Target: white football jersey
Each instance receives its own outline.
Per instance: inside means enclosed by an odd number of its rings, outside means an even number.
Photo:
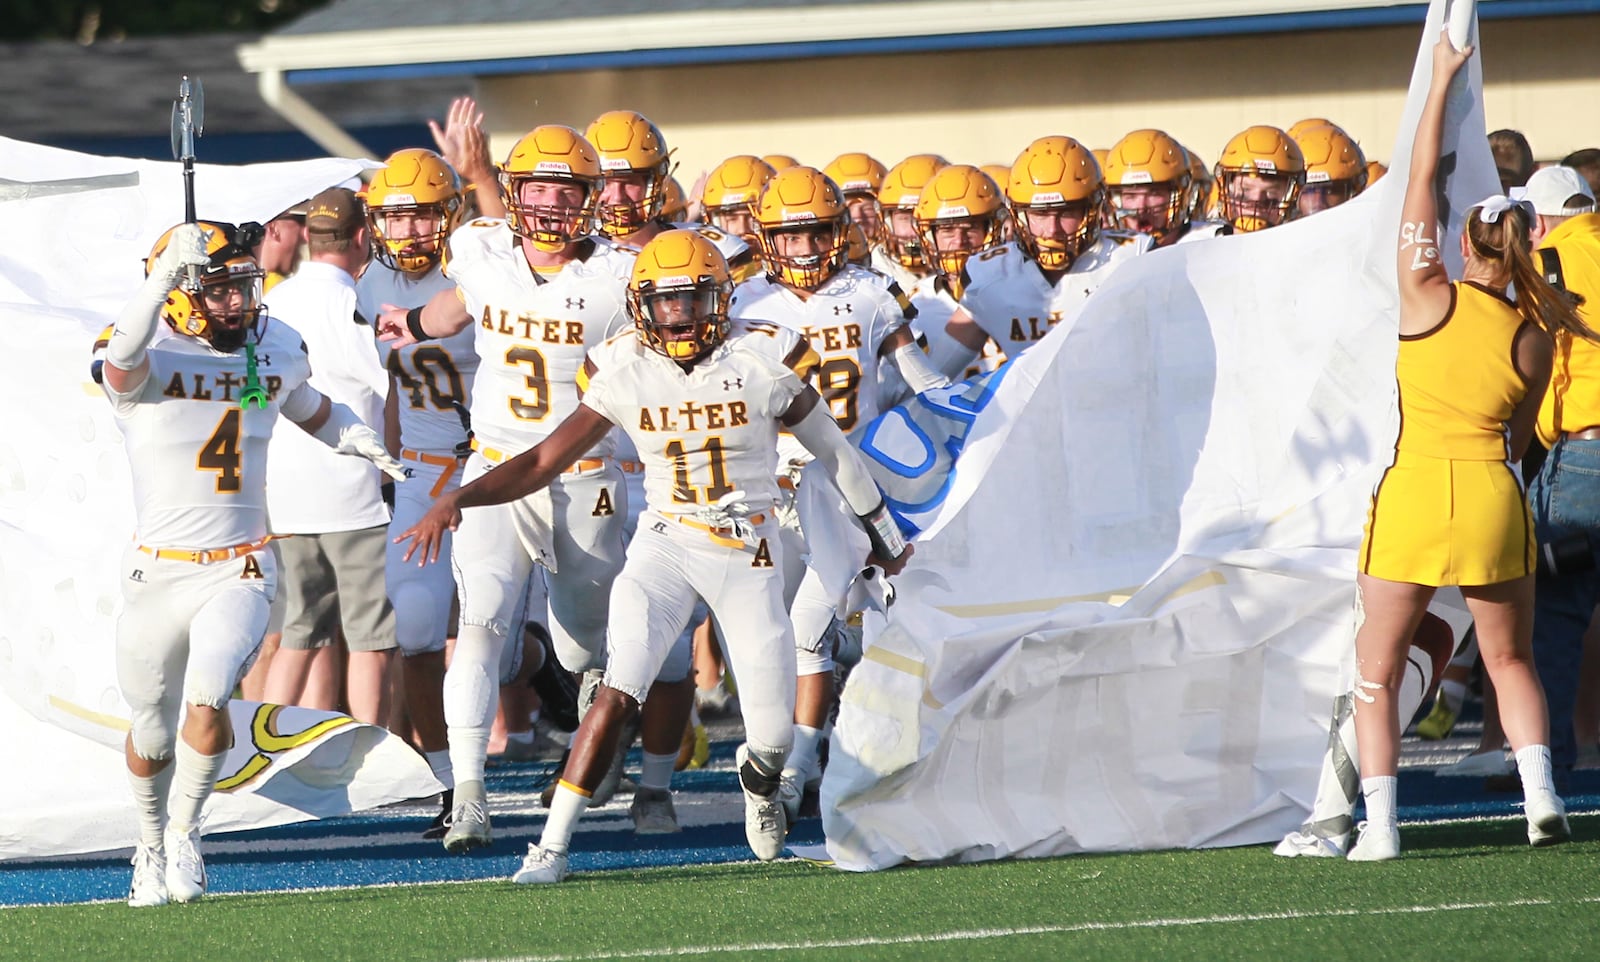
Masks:
[[[889,278],[906,290],[913,289],[926,275],[920,274],[903,266],[880,246],[875,246],[871,249],[869,266],[873,270]]]
[[[775,338],[764,332],[740,325],[726,340],[687,372],[678,364],[646,346],[636,335],[619,336],[605,343],[590,357],[596,367],[582,401],[627,432],[644,465],[647,508],[663,514],[690,514],[739,489],[746,493],[741,502],[757,512],[777,503],[777,440],[781,416],[805,387],[799,376],[775,356]]]
[[[959,305],[940,275],[932,275],[919,281],[919,285],[910,291],[910,300],[917,313],[910,322],[914,332],[925,343],[927,352],[933,357],[942,357],[957,350],[947,332],[947,325]],[[979,358],[955,379],[962,380],[995,370],[1008,359],[992,338],[985,343]]]
[[[880,414],[878,392],[879,351],[886,337],[913,317],[916,311],[898,285],[872,270],[848,264],[805,298],[789,287],[763,275],[736,286],[730,312],[741,319],[774,322],[801,334],[819,357],[813,381],[846,435],[863,428]]]
[[[468,437],[463,417],[468,408],[478,360],[474,347],[475,331],[471,326],[448,337],[396,348],[380,341],[377,349],[397,389],[401,445],[406,448],[449,457]],[[373,260],[356,283],[358,311],[376,327],[376,320],[386,304],[408,309],[426,304],[437,292],[454,289],[454,282],[437,267],[419,276],[399,271]]]
[[[281,408],[292,420],[304,420],[316,412],[322,396],[307,384],[311,368],[299,334],[283,323],[268,319],[261,321],[261,341],[254,347],[259,383],[270,399],[265,407],[240,408],[240,393],[247,381],[247,352],[220,353],[202,341],[162,330],[147,352],[151,371],[140,388],[123,395],[106,386],[130,461],[138,541],[146,546],[200,549],[224,548],[260,540],[267,532],[265,493],[268,443]]]
[[[1234,232],[1230,223],[1218,220],[1207,220],[1191,222],[1189,227],[1174,244],[1180,244],[1206,240],[1213,237],[1230,235]]]
[[[1151,242],[1146,234],[1122,244],[1106,235],[1075,261],[1069,271],[1052,287],[1034,260],[1023,253],[1015,241],[992,248],[968,260],[966,268],[969,279],[959,304],[1011,359],[1047,335],[1059,322],[1074,320],[1082,304],[1120,263],[1147,250]]]
[[[476,351],[480,362],[472,392],[471,423],[477,441],[510,454],[519,453],[551,433],[579,404],[577,376],[589,351],[631,324],[624,305],[625,286],[619,279],[619,259],[625,256],[613,245],[599,237],[584,240],[580,257],[549,276],[532,271],[522,253],[518,239],[501,219],[480,219],[467,224],[452,233],[447,270],[474,322]],[[610,455],[613,445],[608,437],[588,453],[592,456]]]
[[[750,246],[743,238],[723,231],[711,225],[695,222],[669,222],[666,228],[694,231],[713,243],[724,257],[737,277],[742,265],[748,265],[755,255]],[[627,256],[617,262],[621,270],[619,276],[625,283],[629,280],[634,261],[643,245],[639,244],[614,242],[618,253]]]

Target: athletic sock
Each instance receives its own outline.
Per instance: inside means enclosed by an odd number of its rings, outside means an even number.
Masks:
[[[141,842],[150,848],[159,850],[163,847],[168,801],[176,765],[170,762],[154,775],[146,777],[128,773],[138,815]]]
[[[453,789],[455,783],[452,765],[448,748],[425,752],[424,756],[434,776],[448,789]]]
[[[1394,826],[1397,821],[1397,776],[1374,776],[1360,780],[1365,803],[1366,819],[1369,825],[1380,826]]]
[[[1549,746],[1541,744],[1525,746],[1515,753],[1518,771],[1526,797],[1538,792],[1554,793],[1554,789]]]
[[[639,787],[656,790],[669,790],[677,759],[677,753],[657,754],[646,751],[642,755],[642,769],[639,782]]]
[[[809,781],[817,775],[819,749],[823,736],[823,729],[795,724],[793,744],[785,765],[785,772],[798,772],[804,781]]]
[[[588,807],[589,796],[577,790],[563,780],[558,783],[550,804],[545,826],[541,835],[539,845],[548,852],[566,853],[577,820]]]
[[[227,753],[223,752],[212,755],[203,755],[181,738],[176,742],[173,780],[168,802],[169,828],[174,832],[187,834],[197,826],[206,800],[213,791],[217,777]]]

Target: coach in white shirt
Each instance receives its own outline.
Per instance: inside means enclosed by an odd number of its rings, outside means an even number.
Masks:
[[[280,542],[283,638],[268,670],[266,701],[332,710],[337,708],[336,674],[306,684],[315,660],[319,672],[336,667],[336,659],[317,657],[317,650],[333,643],[340,627],[349,651],[346,689],[349,712],[359,720],[380,725],[387,721],[389,661],[396,646],[394,615],[385,591],[385,551],[389,513],[382,499],[380,472],[366,461],[340,457],[313,439],[286,437],[291,432],[277,432],[268,454],[267,503],[271,532],[288,538]],[[351,190],[333,187],[310,200],[306,224],[310,254],[293,276],[274,287],[268,313],[301,333],[312,365],[311,385],[356,412],[368,425],[381,432],[390,378],[379,362],[372,326],[356,310],[355,277],[366,262],[368,242],[361,203]]]

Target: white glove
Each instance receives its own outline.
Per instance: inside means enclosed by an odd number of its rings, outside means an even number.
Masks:
[[[184,223],[173,229],[169,242],[151,266],[149,274],[151,278],[161,278],[167,291],[177,284],[188,266],[208,266],[210,261],[206,248],[205,232],[198,224]]]
[[[388,452],[380,436],[371,428],[363,423],[356,423],[345,427],[341,430],[335,450],[340,454],[365,458],[397,482],[403,482],[411,476],[412,472]]]
[[[742,540],[748,541],[754,538],[754,529],[747,519],[752,512],[751,507],[743,502],[747,492],[741,490],[733,490],[723,496],[714,504],[703,507],[694,513],[693,518],[709,527],[717,529],[731,530]]]

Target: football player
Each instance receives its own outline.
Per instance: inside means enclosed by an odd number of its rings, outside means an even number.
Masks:
[[[1089,150],[1068,136],[1046,136],[1025,147],[1013,164],[1007,191],[1016,239],[965,262],[968,278],[959,309],[946,325],[955,351],[934,359],[945,374],[955,375],[972,363],[991,336],[1008,358],[1015,358],[1060,323],[1075,318],[1077,309],[1118,263],[1149,248],[1149,238],[1135,237],[1120,245],[1102,229],[1099,213],[1105,202],[1106,187],[1100,168]]]
[[[1218,216],[1232,225],[1235,232],[1246,233],[1279,225],[1298,216],[1298,197],[1305,183],[1305,160],[1299,148],[1286,132],[1275,127],[1260,125],[1245,129],[1228,141],[1215,168],[1218,190]]]
[[[763,159],[749,155],[736,155],[723,161],[707,175],[699,199],[702,218],[710,225],[727,234],[741,238],[754,246],[755,226],[751,210],[762,189],[775,172]]]
[[[340,453],[366,458],[397,479],[405,477],[401,463],[389,456],[380,437],[346,406],[334,404],[307,383],[310,368],[298,334],[262,315],[260,271],[241,232],[231,224],[205,222],[175,226],[160,237],[146,262],[147,278],[122,312],[109,338],[100,376],[129,457],[138,536],[122,557],[123,608],[116,627],[117,682],[132,714],[125,754],[140,827],[128,904],[139,907],[196,900],[206,891],[206,872],[199,845],[199,819],[233,738],[227,703],[261,643],[279,574],[268,544],[265,504],[266,447],[279,413]]]
[[[441,267],[447,239],[463,207],[461,180],[453,168],[434,151],[417,148],[395,152],[375,174],[366,191],[366,211],[375,257],[356,283],[357,308],[364,318],[377,318],[387,304],[407,309],[424,306],[435,294],[454,291],[454,284]],[[448,337],[403,347],[386,346],[385,366],[393,383],[391,394],[398,420],[398,454],[414,470],[413,482],[396,490],[390,529],[395,535],[411,526],[439,494],[459,486],[461,468],[469,452],[465,419],[478,362],[472,329],[466,328]],[[386,559],[386,586],[394,610],[405,706],[421,750],[437,778],[447,787],[443,811],[424,837],[442,838],[454,781],[448,749],[443,700],[446,643],[456,586],[448,565],[423,569],[400,562],[400,550],[391,542]]]
[[[1231,233],[1231,227],[1221,222],[1197,222],[1193,220],[1195,186],[1189,154],[1183,146],[1163,131],[1143,128],[1130,133],[1117,142],[1109,152],[1104,172],[1110,204],[1116,216],[1116,226],[1126,231],[1149,236],[1155,248]]]
[[[379,318],[380,335],[396,348],[449,337],[473,326],[479,363],[470,410],[474,439],[462,483],[480,476],[546,437],[578,403],[577,378],[588,350],[627,325],[617,248],[591,232],[602,177],[598,155],[578,131],[557,124],[536,127],[513,146],[500,174],[506,217],[477,219],[458,228],[449,241],[448,274],[456,285],[409,311],[389,304]],[[454,566],[462,611],[457,641],[444,683],[445,711],[456,790],[444,846],[451,852],[466,851],[492,841],[482,774],[499,685],[515,676],[522,651],[522,601],[534,562],[549,568],[549,627],[559,663],[573,673],[599,668],[604,662],[605,611],[611,584],[621,566],[627,493],[609,439],[600,439],[543,492],[514,503],[471,511],[456,537]]]
[[[882,243],[883,222],[877,195],[887,171],[883,164],[864,152],[847,152],[840,155],[823,168],[823,173],[835,182],[845,198],[851,221],[860,228],[862,238],[868,248]]]
[[[868,533],[876,564],[898,573],[910,556],[864,463],[832,419],[820,396],[776,356],[769,333],[729,319],[732,279],[716,247],[692,231],[670,231],[650,241],[637,259],[628,288],[628,305],[639,330],[610,340],[591,355],[584,401],[547,440],[480,480],[446,496],[412,531],[412,550],[431,558],[444,531],[460,523],[462,507],[515,500],[549,483],[616,425],[630,433],[645,460],[649,507],[611,599],[611,655],[597,701],[580,726],[539,843],[531,846],[513,882],[558,883],[567,876],[570,835],[613,751],[622,722],[637,711],[699,597],[714,611],[740,684],[746,739],[735,756],[745,800],[747,841],[759,859],[781,855],[788,823],[777,797],[780,772],[790,747],[789,711],[794,695],[794,638],[784,611],[776,505],[777,439],[780,429],[790,431],[823,464]]]
[[[918,394],[949,383],[930,366],[906,323],[916,311],[898,285],[874,271],[845,263],[849,218],[842,194],[830,179],[811,167],[798,167],[779,172],[767,185],[754,209],[766,275],[738,285],[733,295],[736,316],[774,322],[804,335],[820,361],[810,375],[841,431],[856,436],[880,413],[879,368],[887,360],[910,389]],[[833,662],[823,637],[849,586],[831,583],[809,568],[789,572],[799,667],[795,744],[785,784],[814,780],[822,732],[834,701]],[[779,447],[791,479],[810,456],[786,438]]]
[[[945,327],[958,309],[967,279],[966,267],[971,258],[1003,243],[1003,225],[1010,219],[1002,190],[987,173],[968,165],[953,165],[942,168],[922,190],[914,213],[922,254],[931,274],[919,281],[909,296],[917,312],[909,323],[932,357],[944,357],[959,349],[956,345],[944,343],[950,338]],[[960,373],[963,378],[994,370],[1006,360],[991,337],[987,339],[979,362]]]
[[[1357,195],[1367,186],[1367,161],[1359,145],[1343,129],[1331,124],[1323,124],[1291,130],[1290,134],[1300,149],[1305,162],[1305,183],[1298,197],[1298,212],[1301,217],[1343,204]]]
[[[908,290],[930,272],[922,258],[920,237],[915,222],[915,208],[922,189],[948,161],[936,154],[917,154],[906,158],[886,171],[878,190],[878,207],[882,223],[879,241],[873,252],[871,266]]]

